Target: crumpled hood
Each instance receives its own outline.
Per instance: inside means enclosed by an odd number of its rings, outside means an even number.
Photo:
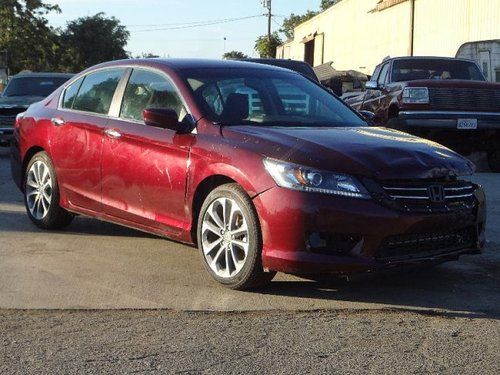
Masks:
[[[0,96],[0,108],[28,108],[32,104],[36,102],[40,101],[44,99],[44,97],[36,96],[16,96],[8,97]]]
[[[445,147],[434,142],[391,129],[371,127],[347,128],[303,128],[252,126],[231,126],[223,128],[223,135],[237,147],[245,148],[269,157],[324,170],[379,179],[413,179],[436,178],[473,174],[474,167],[471,162]]]

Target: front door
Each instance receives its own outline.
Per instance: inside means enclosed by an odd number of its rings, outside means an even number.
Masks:
[[[185,196],[190,144],[194,141],[194,135],[180,135],[171,130],[146,126],[142,118],[142,111],[147,108],[174,109],[180,117],[185,116],[186,112],[180,97],[171,81],[163,73],[142,69],[133,69],[124,92],[118,118],[109,120],[105,134],[102,163],[102,191],[104,211],[109,216],[175,233],[181,228],[187,228],[189,222],[185,205]]]

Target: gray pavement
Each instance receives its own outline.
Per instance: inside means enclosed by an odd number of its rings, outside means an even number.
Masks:
[[[424,270],[353,278],[349,282],[332,278],[314,281],[286,275],[278,275],[269,288],[257,293],[227,290],[212,281],[204,271],[198,253],[194,248],[129,229],[79,216],[66,230],[54,232],[42,231],[33,226],[26,216],[21,195],[10,179],[7,149],[0,151],[0,308],[37,309],[77,309],[160,308],[182,310],[246,311],[251,310],[377,309],[386,308],[434,310],[464,314],[482,314],[496,317],[500,312],[500,194],[497,187],[500,175],[479,174],[474,178],[485,186],[489,200],[488,245],[484,254],[479,256],[465,256],[459,261]]]

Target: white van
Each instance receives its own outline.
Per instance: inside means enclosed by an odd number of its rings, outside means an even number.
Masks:
[[[473,60],[478,63],[484,75],[488,81],[500,83],[500,39],[495,40],[464,43],[459,49],[456,55],[457,58],[463,58]]]

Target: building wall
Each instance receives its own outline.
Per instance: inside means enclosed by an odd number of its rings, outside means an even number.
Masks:
[[[380,11],[375,10],[378,0],[343,0],[321,14],[296,27],[294,40],[278,49],[277,57],[304,60],[304,45],[301,41],[309,35],[316,33],[314,65],[319,65],[323,62],[333,61],[333,68],[340,70],[354,69],[370,75],[375,66],[387,56],[404,56],[409,54],[410,36],[410,1],[404,1]],[[461,45],[467,42],[500,38],[500,0],[415,0],[415,24],[414,55],[454,56]]]

